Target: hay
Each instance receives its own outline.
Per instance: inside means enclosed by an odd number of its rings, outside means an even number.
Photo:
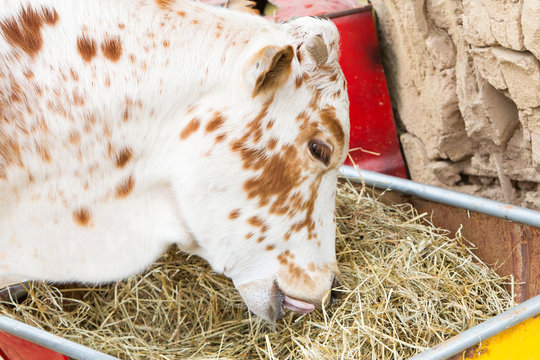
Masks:
[[[213,273],[202,260],[171,250],[146,273],[109,286],[64,289],[41,283],[30,284],[28,298],[20,304],[0,303],[0,313],[122,359],[253,358],[300,359],[395,359],[406,358],[483,321],[513,306],[512,297],[501,287],[511,280],[499,278],[472,254],[461,237],[451,238],[426,222],[426,216],[420,215],[409,205],[386,206],[364,190],[340,184],[337,200],[338,234],[337,240],[338,260],[342,274],[341,299],[331,308],[302,316],[289,313],[273,327],[250,315],[230,280]]]

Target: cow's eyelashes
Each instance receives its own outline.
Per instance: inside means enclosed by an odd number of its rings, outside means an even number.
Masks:
[[[308,143],[308,147],[310,152],[316,159],[320,161],[326,166],[329,164],[332,150],[331,150],[330,146],[323,142],[319,140],[310,140]]]

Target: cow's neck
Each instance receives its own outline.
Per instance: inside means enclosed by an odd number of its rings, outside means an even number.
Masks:
[[[156,9],[156,16],[151,22],[146,19],[138,19],[135,11],[130,23],[138,35],[138,42],[134,45],[139,48],[138,55],[130,59],[131,53],[126,53],[132,67],[133,78],[127,80],[133,84],[126,86],[126,97],[129,106],[135,106],[134,121],[140,134],[140,145],[146,147],[151,144],[157,147],[155,155],[168,151],[178,151],[178,144],[187,139],[180,139],[182,131],[196,117],[201,120],[201,128],[214,111],[225,111],[232,91],[243,91],[241,81],[242,64],[247,60],[247,56],[257,45],[254,41],[262,29],[273,26],[257,18],[247,22],[239,23],[225,18],[222,9],[217,9],[214,13],[206,11],[204,16],[197,16],[197,6],[186,4],[186,8],[169,13]],[[198,156],[196,146],[193,142],[184,141],[193,156]],[[185,156],[176,163],[193,161]],[[123,116],[126,114],[122,111],[116,116]],[[146,23],[146,29],[140,25]]]

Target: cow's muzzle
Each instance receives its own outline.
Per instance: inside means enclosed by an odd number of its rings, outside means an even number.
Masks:
[[[291,296],[281,289],[277,280],[269,280],[261,280],[243,284],[237,287],[244,301],[250,310],[257,315],[268,321],[275,322],[283,317],[285,309],[301,314],[307,314],[313,311],[316,307],[332,305],[338,293],[334,290],[329,290],[327,294],[323,299],[313,302],[295,297]],[[332,287],[338,286],[337,281],[332,281]]]

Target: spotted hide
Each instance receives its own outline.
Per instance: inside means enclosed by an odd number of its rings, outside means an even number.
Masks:
[[[334,204],[337,174],[348,149],[348,103],[345,80],[338,63],[339,34],[331,21],[303,17],[277,24],[246,11],[210,6],[191,1],[109,0],[76,1],[60,0],[6,0],[0,8],[0,287],[23,280],[100,283],[115,281],[145,270],[171,245],[206,259],[214,270],[231,278],[251,311],[272,322],[282,316],[284,308],[305,314],[324,302],[336,276]]]

